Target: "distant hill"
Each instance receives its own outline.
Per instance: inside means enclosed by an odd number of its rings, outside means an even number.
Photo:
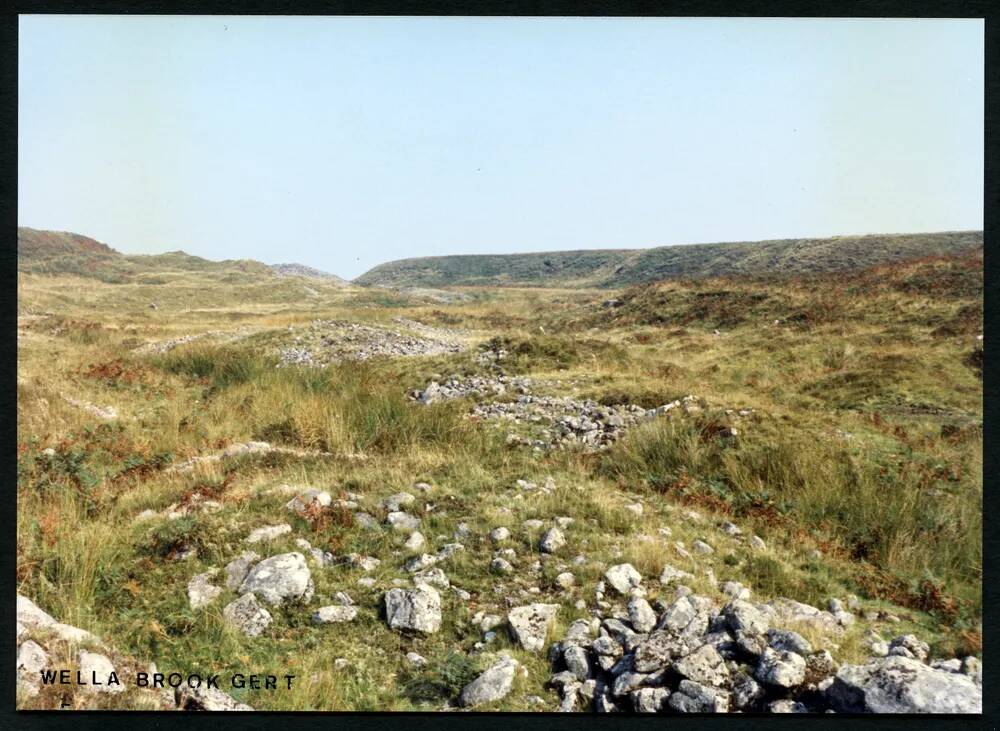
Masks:
[[[38,230],[26,227],[18,227],[18,271],[42,274],[68,274],[92,278],[111,283],[148,281],[149,275],[165,274],[173,272],[198,272],[228,277],[253,276],[269,278],[287,275],[266,264],[249,259],[214,261],[178,251],[152,255],[125,255],[103,243],[75,233]],[[318,276],[343,281],[333,276],[299,265],[277,265],[296,267],[313,272]]]
[[[341,284],[346,286],[350,283],[338,276],[305,265],[294,263],[282,263],[278,264],[270,265],[271,270],[280,277],[298,277],[314,279],[322,279],[337,284]]]
[[[965,231],[918,234],[897,234],[705,244],[677,245],[643,249],[584,250],[500,255],[462,255],[403,259],[376,266],[355,280],[356,284],[389,287],[437,287],[453,285],[565,286],[617,287],[670,278],[698,278],[729,275],[773,273],[783,275],[857,269],[927,256],[963,252],[983,245],[982,231]]]

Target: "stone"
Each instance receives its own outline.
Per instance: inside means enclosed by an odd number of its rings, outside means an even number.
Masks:
[[[540,551],[544,553],[553,553],[557,551],[561,548],[566,545],[566,540],[562,531],[557,527],[552,527],[543,535],[540,541],[539,546]]]
[[[752,708],[765,694],[764,688],[753,678],[749,675],[743,672],[738,672],[734,674],[731,687],[733,702],[736,709],[741,710],[746,710]]]
[[[806,662],[802,656],[792,652],[783,651],[779,652],[767,647],[760,657],[755,672],[756,679],[765,684],[785,688],[791,688],[802,684],[805,678]]]
[[[315,489],[307,489],[292,498],[285,506],[289,511],[300,513],[314,506],[321,508],[330,506],[332,499],[328,492]]]
[[[724,713],[728,711],[729,707],[728,697],[722,691],[685,679],[680,681],[677,691],[671,694],[668,703],[669,707],[681,713]]]
[[[670,696],[670,692],[667,688],[653,687],[647,687],[632,691],[629,695],[633,710],[638,713],[659,713],[665,711]]]
[[[968,676],[931,668],[918,660],[899,656],[892,656],[882,659],[874,659],[863,665],[843,665],[825,694],[835,711],[842,713],[982,713],[982,690]]]
[[[289,601],[308,601],[312,593],[311,575],[303,554],[295,551],[270,557],[257,563],[249,572],[238,590],[240,594],[253,593],[272,606],[279,606]]]
[[[629,600],[627,607],[630,622],[636,631],[642,633],[648,633],[654,628],[657,622],[657,616],[649,604],[644,598],[638,597],[634,597]]]
[[[29,628],[43,628],[56,624],[56,620],[51,616],[42,610],[29,599],[21,595],[17,595],[16,606],[16,615],[17,621]]]
[[[556,585],[564,589],[569,589],[573,587],[575,583],[575,576],[570,572],[562,572],[555,577],[555,581]]]
[[[753,605],[748,602],[740,600],[734,600],[725,606],[720,614],[731,631],[738,634],[757,635],[765,633],[769,626],[769,619]]]
[[[405,548],[410,551],[417,551],[423,548],[426,542],[424,536],[418,531],[414,531],[409,537],[404,544]]]
[[[679,632],[683,630],[694,620],[698,613],[689,596],[682,596],[677,599],[664,611],[659,620],[657,625],[657,629]]]
[[[604,574],[604,578],[608,585],[621,595],[628,596],[632,589],[639,587],[641,583],[641,574],[630,564],[626,563],[610,567]]]
[[[388,512],[396,512],[400,511],[402,507],[409,506],[415,502],[415,497],[411,494],[404,492],[400,492],[383,499],[382,504]]]
[[[678,581],[694,579],[694,575],[669,565],[665,565],[659,577],[660,584],[667,585],[673,582]]]
[[[403,511],[394,511],[387,514],[386,522],[392,526],[396,531],[411,533],[419,527],[420,523],[420,519]]]
[[[497,557],[492,560],[490,564],[490,570],[496,573],[505,574],[509,574],[513,572],[514,568],[512,564],[503,558]]]
[[[227,564],[224,569],[226,576],[225,584],[228,589],[235,590],[241,585],[253,564],[261,557],[256,553],[252,551],[245,551],[232,561]]]
[[[510,693],[518,664],[516,660],[509,657],[505,657],[492,666],[463,688],[459,697],[459,703],[464,707],[474,707],[503,699]]]
[[[761,538],[756,535],[752,535],[749,540],[749,545],[754,549],[760,551],[766,550],[766,544]]]
[[[464,545],[460,543],[448,543],[441,548],[436,555],[437,560],[445,560],[456,553],[464,550]]]
[[[643,505],[640,503],[632,503],[624,505],[624,509],[634,514],[635,516],[640,517],[643,515],[644,509]]]
[[[750,599],[751,594],[750,590],[742,585],[741,583],[733,581],[728,581],[723,584],[721,591],[732,599],[737,599],[747,601]]]
[[[709,644],[703,644],[693,652],[686,655],[673,663],[673,670],[679,675],[700,684],[719,687],[723,685],[729,678],[729,671],[715,647]]]
[[[17,687],[30,696],[37,695],[41,683],[41,671],[48,667],[48,657],[43,648],[32,640],[27,640],[18,647],[16,659]]]
[[[545,643],[548,626],[556,616],[559,606],[554,604],[546,604],[536,603],[511,609],[508,613],[508,621],[513,639],[525,649],[529,651],[539,651],[543,649]]]
[[[766,633],[767,642],[769,647],[780,652],[793,652],[804,657],[810,655],[813,651],[811,644],[803,637],[799,634],[793,631],[776,629],[769,629]]]
[[[259,604],[254,594],[250,593],[245,593],[238,599],[232,602],[224,608],[223,615],[226,621],[250,637],[254,637],[260,635],[272,621],[270,613]]]
[[[438,557],[426,553],[409,559],[404,565],[404,569],[410,573],[416,573],[432,566],[438,562]]]
[[[703,541],[699,540],[694,540],[692,544],[692,549],[696,554],[707,555],[714,553],[714,548]]]
[[[286,523],[276,525],[266,526],[256,529],[249,534],[245,539],[246,543],[254,544],[259,542],[272,540],[282,535],[290,533],[292,529],[290,525]]]
[[[529,531],[540,530],[544,525],[544,521],[537,519],[526,519],[522,524],[523,528]]]
[[[418,584],[413,590],[393,589],[387,592],[384,600],[387,620],[389,627],[396,630],[418,632],[424,634],[435,634],[440,628],[442,618],[440,596],[434,588],[426,584]]]
[[[899,654],[916,659],[922,662],[926,662],[930,649],[928,644],[918,639],[915,635],[908,634],[895,637],[889,644],[889,655],[895,655]],[[901,649],[906,652],[900,652]]]
[[[192,578],[187,585],[187,592],[191,609],[197,609],[206,606],[216,599],[222,592],[222,588],[212,585],[210,582],[211,578],[217,573],[217,568],[197,575]]]
[[[354,606],[334,605],[321,607],[314,612],[312,616],[312,622],[316,624],[339,623],[353,621],[357,615],[357,610]]]
[[[111,660],[102,654],[81,650],[78,655],[78,669],[83,678],[96,678],[104,684],[88,684],[80,686],[85,692],[98,693],[120,693],[125,691],[124,679],[119,678],[119,684],[110,684],[106,681],[115,670]]]
[[[672,632],[659,630],[652,633],[645,639],[639,642],[634,651],[633,658],[633,666],[637,672],[653,672],[665,669],[672,663],[675,658],[679,658],[691,651],[687,642]],[[621,655],[622,649],[621,644],[616,642],[617,648],[617,654]],[[597,652],[597,641],[595,640],[593,649]]]
[[[444,571],[439,568],[432,568],[425,571],[415,574],[413,578],[414,584],[427,584],[442,589],[448,589],[450,586],[450,582]]]
[[[810,711],[808,707],[802,703],[791,699],[780,699],[772,702],[767,706],[770,713],[809,713]]]
[[[497,527],[490,531],[489,536],[491,540],[496,543],[504,542],[510,538],[510,532],[508,528],[504,527]]]
[[[730,522],[726,521],[721,524],[720,529],[727,535],[732,537],[736,537],[742,534],[741,529],[734,524]]]
[[[591,669],[587,651],[578,645],[570,645],[565,650],[563,654],[563,659],[567,669],[570,672],[580,681],[585,681],[590,677]]]
[[[373,516],[366,512],[361,511],[353,513],[354,522],[360,527],[366,530],[374,530],[378,529],[379,525],[378,521]]]
[[[406,660],[412,665],[417,667],[426,666],[428,662],[424,657],[415,652],[406,652]]]

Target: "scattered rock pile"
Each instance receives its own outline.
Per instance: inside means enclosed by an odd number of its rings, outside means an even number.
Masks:
[[[531,437],[510,433],[507,442],[544,449],[580,446],[588,450],[602,450],[622,436],[626,429],[639,423],[674,413],[692,414],[703,410],[703,405],[696,397],[690,395],[653,409],[646,409],[635,404],[607,406],[592,400],[582,400],[567,396],[562,397],[535,395],[530,392],[532,384],[530,379],[500,375],[488,377],[463,377],[454,375],[440,383],[433,381],[424,389],[411,392],[409,397],[424,404],[450,399],[471,397],[477,399],[492,396],[516,396],[511,400],[478,401],[472,409],[470,417],[488,420],[504,420],[520,425],[539,428],[538,436]],[[731,410],[727,415],[734,418],[750,416],[752,409]],[[737,436],[736,428],[724,428],[718,434],[723,437]]]
[[[440,384],[433,380],[423,391],[414,391],[409,394],[411,398],[425,404],[429,404],[441,401],[462,398],[472,398],[479,399],[490,396],[525,395],[529,393],[531,382],[530,378],[500,375],[491,377],[468,376],[470,377],[451,376]]]
[[[802,634],[777,626],[786,622],[807,621],[827,632],[839,633],[854,617],[838,606],[832,613],[785,599],[766,604],[735,598],[722,606],[681,586],[674,601],[648,604],[638,571],[626,563],[607,569],[604,582],[628,601],[627,610],[613,609],[607,616],[573,622],[563,639],[549,649],[554,671],[549,684],[561,693],[561,711],[579,710],[684,713],[754,712],[791,713],[981,713],[982,700],[981,668],[975,657],[927,664],[928,646],[911,635],[899,636],[886,645],[888,656],[873,655],[865,664],[838,666],[829,651],[815,648]],[[748,596],[744,587],[731,587],[739,595]]]
[[[362,361],[381,356],[400,357],[443,354],[460,352],[464,347],[450,331],[440,331],[425,325],[420,325],[420,336],[393,330],[355,323],[336,321],[316,320],[294,336],[292,345],[284,348],[279,352],[280,366],[296,365],[318,367],[345,360]]]
[[[155,672],[155,666],[146,666],[106,645],[97,637],[85,630],[60,623],[25,596],[17,595],[17,633],[16,684],[19,697],[34,698],[44,690],[43,672],[77,669],[81,678],[91,681],[84,684],[59,687],[59,703],[64,702],[69,689],[81,699],[74,698],[72,708],[91,708],[91,699],[102,695],[135,694],[143,697],[142,706],[162,710],[228,710],[253,711],[253,707],[240,703],[218,688],[184,686],[168,691],[137,687],[130,681],[137,670]]]
[[[67,403],[88,413],[100,419],[107,420],[113,420],[118,418],[118,412],[113,406],[99,406],[88,401],[80,400],[67,396],[63,396],[63,400]]]
[[[202,464],[219,462],[223,460],[254,454],[278,453],[301,457],[328,457],[333,456],[328,452],[312,451],[274,445],[267,442],[255,441],[234,443],[219,452],[206,455],[198,455],[176,463],[167,468],[165,472],[187,472]]]

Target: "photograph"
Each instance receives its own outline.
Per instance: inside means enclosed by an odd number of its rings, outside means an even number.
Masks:
[[[986,19],[979,18],[31,14],[16,19],[16,498],[16,673],[9,701],[24,722],[71,712],[159,711],[740,715],[727,721],[780,714],[983,714],[984,230]]]

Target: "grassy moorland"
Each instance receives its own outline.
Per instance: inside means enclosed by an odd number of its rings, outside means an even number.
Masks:
[[[560,604],[554,637],[579,616],[607,564],[628,561],[651,579],[668,563],[695,574],[692,589],[719,597],[705,573],[746,583],[761,600],[781,596],[815,604],[854,593],[865,608],[893,614],[899,623],[860,619],[838,642],[838,659],[859,659],[862,633],[871,626],[894,635],[913,630],[944,656],[980,653],[982,605],[982,250],[847,273],[818,273],[780,280],[747,277],[667,281],[626,289],[464,288],[469,299],[446,304],[408,295],[225,269],[169,268],[116,283],[52,273],[24,273],[19,281],[17,589],[59,619],[109,639],[123,653],[177,672],[286,672],[313,679],[288,692],[246,691],[239,698],[259,709],[403,710],[441,708],[484,665],[475,612],[504,613],[507,598]],[[466,418],[468,399],[421,406],[406,395],[437,376],[492,373],[476,354],[489,341],[506,350],[505,373],[531,376],[543,393],[654,407],[691,393],[705,405],[699,412],[638,425],[606,451],[536,451],[506,444],[507,429]],[[361,610],[353,623],[313,626],[305,607],[281,607],[265,634],[250,640],[225,624],[221,612],[233,591],[203,609],[191,610],[185,588],[192,575],[224,565],[245,548],[241,541],[254,528],[286,521],[294,530],[264,546],[267,555],[296,550],[296,537],[336,554],[357,553],[382,560],[370,574],[351,566],[312,569],[317,597],[347,591]],[[311,485],[354,500],[381,520],[383,497],[431,484],[413,509],[429,544],[438,549],[465,523],[464,549],[445,565],[450,582],[472,594],[468,601],[443,591],[443,628],[427,638],[408,638],[390,630],[378,612],[384,591],[405,574],[406,536],[387,527],[365,531],[342,509],[292,515],[276,485]],[[467,351],[445,355],[348,362],[320,369],[279,367],[276,350],[313,319],[335,319],[393,327],[396,316],[463,333]],[[488,649],[508,649],[528,670],[499,708],[510,710],[554,709],[545,656],[520,650],[501,632]],[[533,575],[539,537],[523,521],[571,516],[567,546]],[[252,439],[312,452],[251,454],[170,472],[169,465]],[[490,529],[510,527],[515,572],[491,574]],[[763,538],[767,550],[753,553],[714,527],[726,519]],[[686,558],[674,552],[674,541],[710,540],[716,553]],[[64,396],[117,409],[117,419],[102,420],[64,400]],[[193,505],[200,495],[223,506],[170,519],[165,509]],[[730,409],[753,409],[732,438],[719,436]],[[140,349],[145,342],[216,332],[161,352]],[[516,480],[546,481],[556,483],[551,493],[517,494]],[[578,554],[573,589],[557,587],[554,576]],[[101,697],[103,706],[129,707],[131,695]],[[415,669],[403,657],[412,649],[429,660]],[[175,561],[180,547],[197,549],[196,557]],[[45,693],[20,705],[46,708]],[[624,507],[638,500],[645,508],[639,516]]]
[[[724,276],[752,276],[778,272],[787,275],[851,270],[923,257],[962,253],[983,246],[982,231],[964,231],[918,234],[844,236],[822,239],[797,239],[662,246],[653,248],[564,251],[517,254],[434,256],[386,262],[375,267],[356,280],[358,284],[391,287],[430,287],[456,285],[479,286],[596,287],[614,288],[678,277],[701,278]]]

